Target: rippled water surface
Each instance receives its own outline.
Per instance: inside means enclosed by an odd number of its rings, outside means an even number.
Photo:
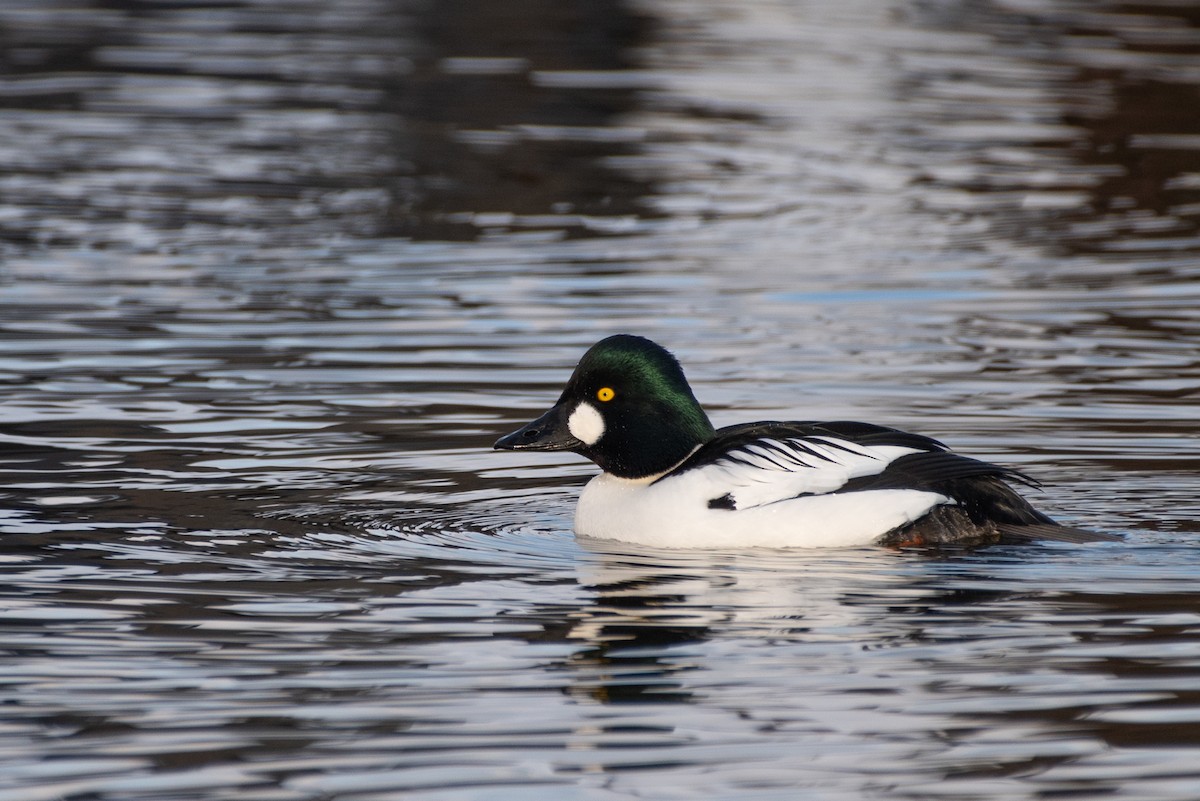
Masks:
[[[511,799],[1194,799],[1200,796],[1200,441],[1200,15],[1189,1],[840,2],[363,0],[142,3],[11,0],[0,12],[0,801]],[[647,334],[677,351],[714,420],[856,418],[917,430],[1044,480],[1035,502],[1064,521],[1126,534],[1123,544],[1010,548],[943,554],[865,549],[818,552],[662,552],[577,540],[569,530],[574,498],[593,468],[572,455],[492,453],[490,443],[548,405],[586,345],[617,330]]]

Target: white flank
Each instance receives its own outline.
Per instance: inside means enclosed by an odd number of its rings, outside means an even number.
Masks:
[[[580,402],[568,419],[568,427],[571,434],[577,439],[590,446],[598,442],[605,432],[605,424],[602,416],[590,403]]]
[[[721,486],[701,469],[654,483],[621,479],[602,473],[585,486],[576,510],[575,529],[579,535],[670,548],[741,548],[748,547],[801,548],[865,546],[888,531],[923,517],[935,506],[954,502],[935,492],[895,489],[803,496],[741,510],[708,509],[707,501],[721,494]]]

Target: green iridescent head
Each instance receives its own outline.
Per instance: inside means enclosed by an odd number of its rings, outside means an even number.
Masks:
[[[536,421],[498,441],[496,447],[541,450],[572,450],[596,462],[604,471],[623,478],[640,478],[660,474],[682,461],[690,452],[713,436],[715,430],[694,395],[677,360],[665,349],[646,338],[621,334],[602,339],[585,353],[555,407]]]

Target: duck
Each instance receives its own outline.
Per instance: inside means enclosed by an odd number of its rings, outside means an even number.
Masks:
[[[517,451],[569,451],[593,461],[602,471],[582,488],[573,518],[577,536],[666,548],[803,548],[876,546],[932,548],[1055,541],[1085,543],[1119,540],[1114,535],[1063,525],[1034,508],[1012,485],[1035,488],[1039,482],[1017,470],[957,454],[936,439],[876,424],[857,422],[760,421],[715,428],[691,389],[678,360],[664,347],[639,335],[617,334],[601,340],[585,352],[557,401],[546,413],[494,442],[494,449]]]

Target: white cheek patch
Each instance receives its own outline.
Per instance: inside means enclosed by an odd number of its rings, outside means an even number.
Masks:
[[[568,418],[568,427],[571,434],[577,439],[590,446],[598,442],[605,432],[605,424],[602,416],[590,403],[580,402]]]

